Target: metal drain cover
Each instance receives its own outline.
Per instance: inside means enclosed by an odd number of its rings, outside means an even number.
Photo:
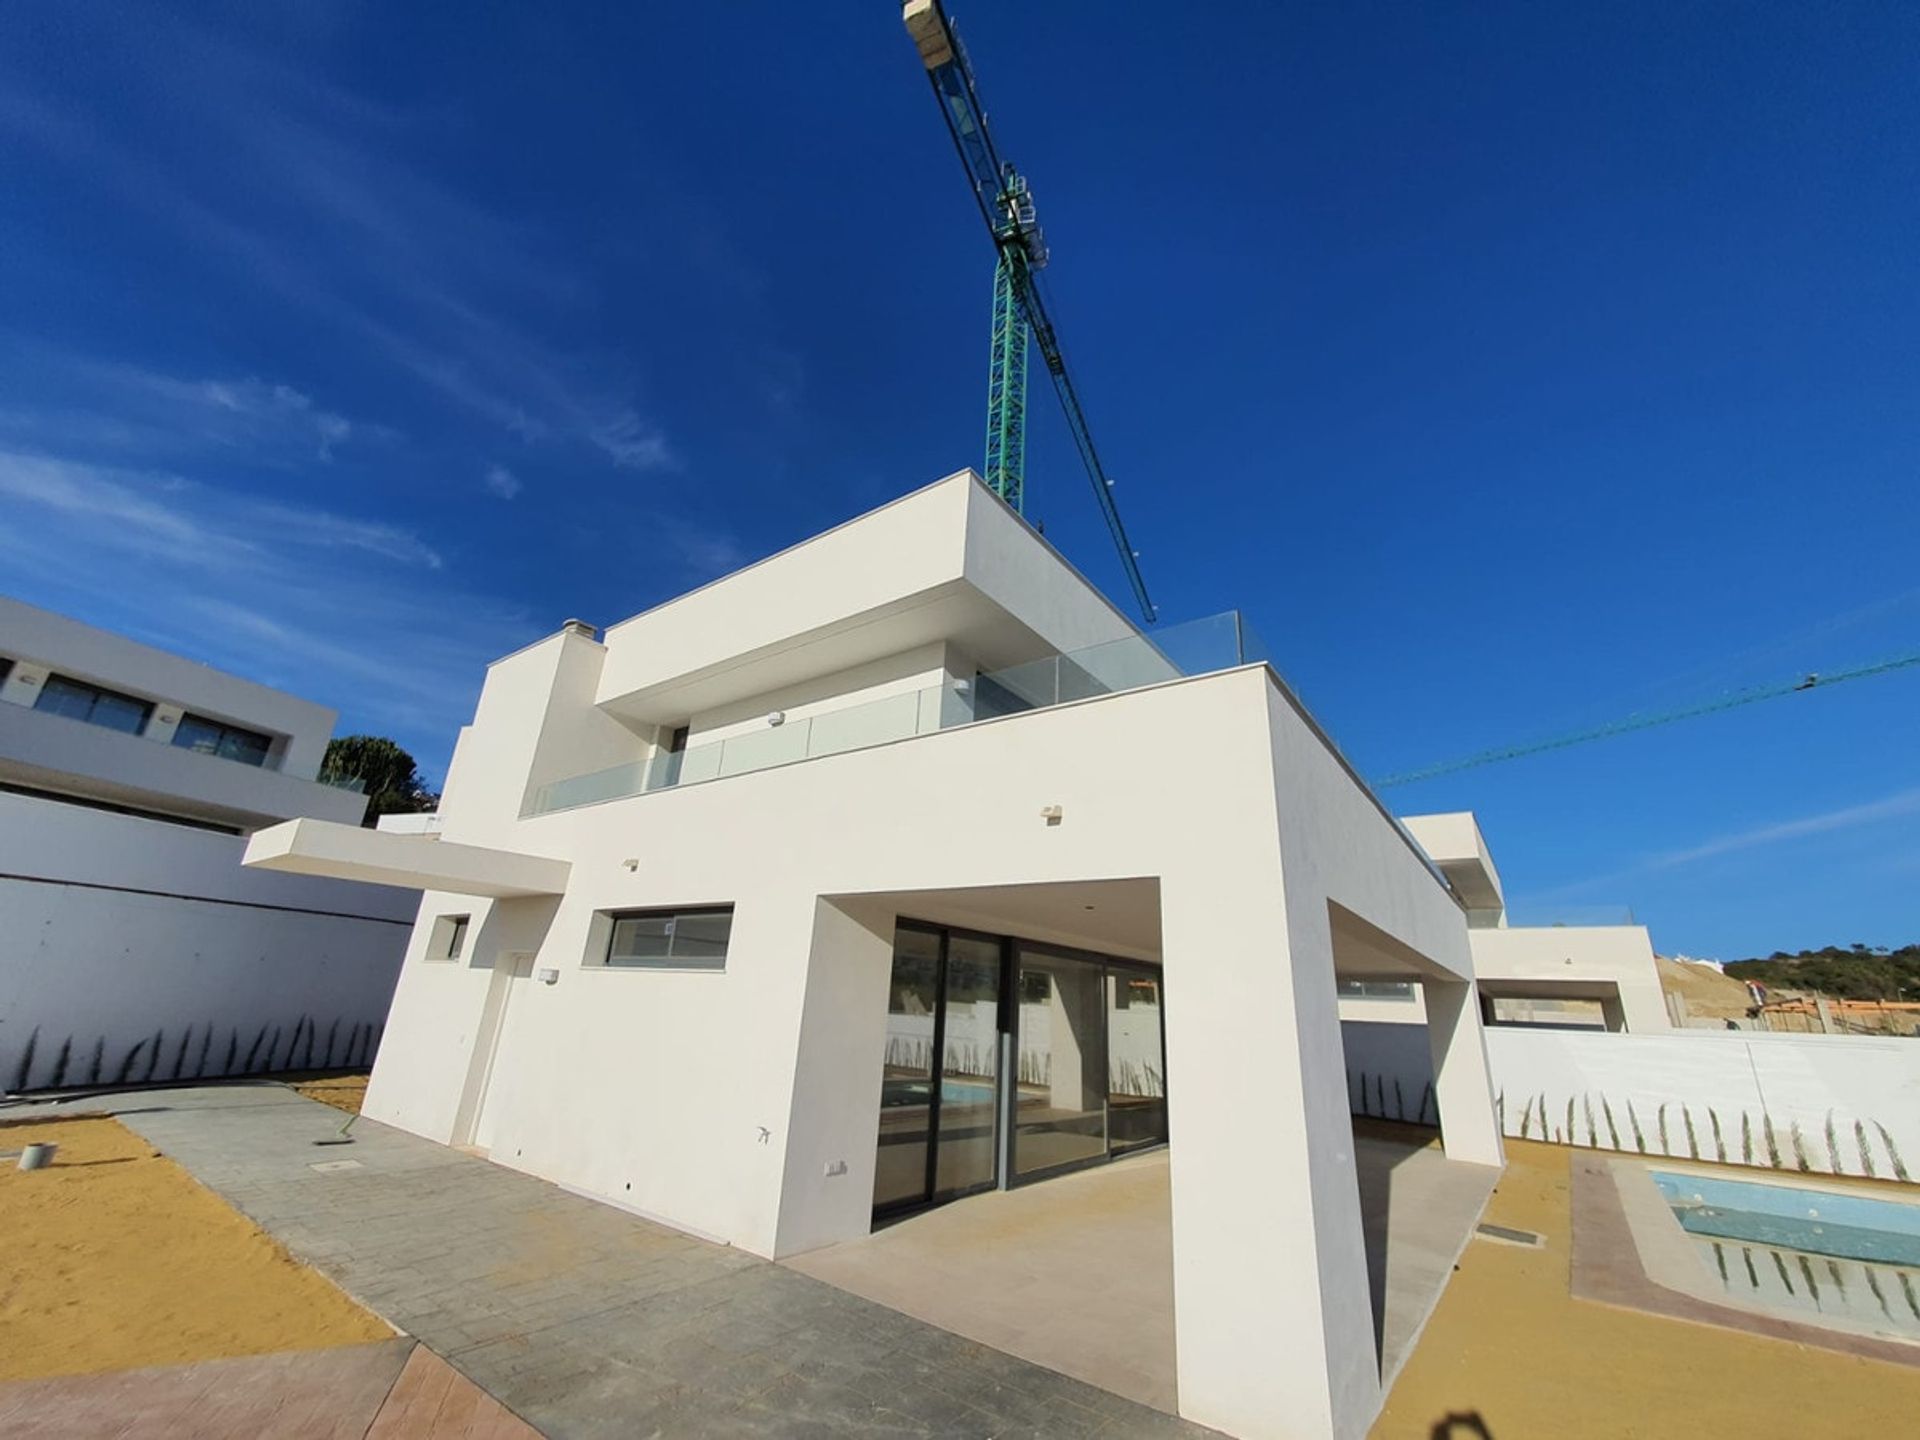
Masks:
[[[345,1159],[341,1160],[310,1163],[309,1168],[320,1173],[332,1173],[363,1168],[362,1163],[356,1160]]]
[[[1475,1233],[1477,1237],[1495,1241],[1501,1243],[1529,1248],[1544,1248],[1545,1238],[1539,1233],[1485,1223],[1476,1226]]]

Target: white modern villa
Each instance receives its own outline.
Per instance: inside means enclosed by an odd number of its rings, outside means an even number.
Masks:
[[[376,1049],[416,903],[394,889],[242,870],[247,834],[296,816],[355,826],[366,809],[366,796],[316,779],[336,716],[321,705],[15,600],[0,598],[0,929],[0,1087],[22,1090],[221,1076],[364,1062]]]
[[[1372,1275],[1343,1042],[1341,982],[1420,982],[1420,1033],[1446,1158],[1475,1196],[1434,1260],[1430,1307],[1503,1159],[1476,989],[1475,894],[1463,892],[1368,790],[1233,617],[1141,633],[970,472],[961,472],[600,633],[578,621],[490,666],[473,722],[460,733],[435,833],[393,834],[307,817],[253,835],[249,866],[425,890],[364,1113],[762,1256],[781,1258],[857,1240],[899,1214],[1160,1153],[1170,1171],[1173,1341],[1180,1414],[1241,1436],[1361,1436],[1379,1410],[1385,1387],[1379,1274]]]

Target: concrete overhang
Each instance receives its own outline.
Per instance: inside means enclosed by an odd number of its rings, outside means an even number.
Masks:
[[[1330,901],[1328,906],[1335,974],[1342,979],[1401,981],[1431,979],[1449,981],[1473,978],[1467,973],[1460,973],[1420,952],[1341,905]]]
[[[1494,977],[1480,976],[1475,980],[1481,994],[1496,998],[1534,1000],[1562,1000],[1566,999],[1611,1000],[1618,997],[1621,987],[1616,980],[1546,976],[1518,977]]]
[[[1162,957],[1159,877],[1146,877],[824,895],[822,899],[851,908],[881,902],[901,918],[1072,947],[1128,959],[1159,961]]]
[[[1474,815],[1470,812],[1449,813],[1402,817],[1402,824],[1447,879],[1463,904],[1470,910],[1504,911],[1504,897],[1500,879]]]
[[[1132,624],[970,471],[963,471],[606,630],[607,652],[595,703],[628,720],[647,724],[680,723],[695,714],[939,642],[949,642],[981,669],[996,669],[1137,634]]]
[[[242,863],[251,867],[281,872],[323,876],[380,885],[498,898],[559,895],[565,890],[571,867],[570,861],[455,843],[424,835],[400,834],[302,818],[259,831],[251,837]]]

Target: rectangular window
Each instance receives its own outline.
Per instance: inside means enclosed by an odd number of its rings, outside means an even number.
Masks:
[[[33,708],[129,734],[141,734],[154,708],[150,702],[58,675],[48,675]]]
[[[272,741],[271,736],[189,713],[183,716],[171,742],[176,746],[258,767],[264,766]]]
[[[612,913],[608,947],[602,963],[610,967],[667,969],[724,970],[733,915],[732,906],[682,910],[656,910]]]
[[[1412,1001],[1415,993],[1414,982],[1344,979],[1339,979],[1337,983],[1338,995],[1342,998],[1358,998]]]
[[[470,924],[470,916],[465,914],[442,915],[435,918],[426,956],[428,960],[451,961],[461,959]]]

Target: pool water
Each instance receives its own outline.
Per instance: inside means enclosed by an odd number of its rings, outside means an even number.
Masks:
[[[927,1105],[932,1087],[929,1080],[888,1080],[883,1082],[882,1107],[887,1108],[911,1105]],[[940,1086],[942,1103],[949,1106],[991,1104],[996,1096],[993,1085],[945,1079]]]
[[[1781,1247],[1865,1262],[1920,1267],[1920,1206],[1860,1194],[1706,1177],[1688,1172],[1653,1171],[1652,1177],[1683,1227],[1691,1233]]]
[[[1920,1340],[1920,1206],[1862,1195],[1700,1176],[1689,1172],[1654,1172],[1652,1177],[1709,1270],[1732,1297],[1818,1318],[1842,1320],[1884,1334]]]

